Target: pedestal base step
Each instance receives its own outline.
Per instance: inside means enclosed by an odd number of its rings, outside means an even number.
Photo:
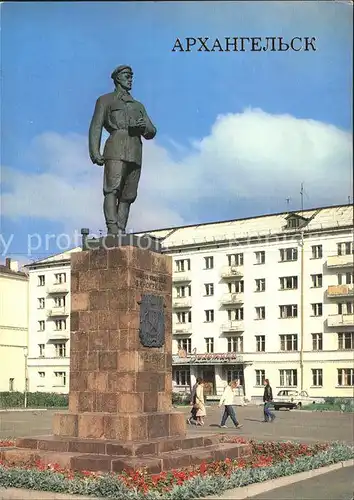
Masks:
[[[17,439],[17,448],[0,450],[0,459],[15,465],[29,464],[39,459],[45,463],[59,463],[61,467],[79,471],[84,470],[106,472],[120,472],[126,469],[137,469],[145,466],[149,472],[156,473],[173,469],[188,467],[205,462],[221,460],[228,458],[233,459],[250,454],[250,447],[244,444],[226,443],[221,442],[223,435],[219,434],[210,434],[208,435],[187,437],[183,439],[164,439],[137,443],[107,442],[88,440],[59,438],[54,436]]]

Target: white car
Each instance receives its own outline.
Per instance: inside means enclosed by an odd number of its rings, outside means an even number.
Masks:
[[[316,397],[310,397],[307,391],[285,390],[281,390],[273,400],[274,410],[280,410],[281,408],[290,409],[300,408],[303,406],[316,403],[324,403],[324,399]]]

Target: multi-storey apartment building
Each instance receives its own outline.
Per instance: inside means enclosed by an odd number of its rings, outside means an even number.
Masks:
[[[29,270],[29,333],[28,356],[29,389],[32,393],[37,391],[67,393],[69,389],[70,317],[70,253],[81,249],[74,249],[70,252],[56,255],[27,266]]]
[[[247,398],[261,396],[264,377],[269,378],[275,392],[282,387],[308,391],[316,396],[352,397],[354,389],[353,229],[353,207],[349,205],[308,210],[298,213],[285,213],[238,220],[153,231],[148,233],[162,241],[164,251],[173,257],[173,381],[175,390],[188,390],[198,375],[204,378],[209,394],[220,394],[228,380],[239,378]],[[30,284],[34,274],[54,273],[51,266],[58,266],[58,257],[69,279],[70,251],[59,256],[30,266]],[[53,340],[40,332],[32,330],[38,320],[38,310],[32,317],[30,332],[32,353],[37,349],[36,359],[31,360],[33,372],[38,372],[38,347],[46,339],[53,346]],[[50,370],[63,371],[56,364],[59,359],[55,355]],[[65,357],[67,372],[68,366],[68,348]],[[66,296],[69,301],[69,288]]]
[[[5,265],[0,265],[0,391],[25,391],[27,374],[26,363],[27,359],[28,325],[28,278],[26,274],[19,270],[18,262],[7,257]]]

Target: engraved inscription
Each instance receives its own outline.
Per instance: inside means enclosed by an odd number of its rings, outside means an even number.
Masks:
[[[163,353],[158,353],[160,352],[155,353],[145,352],[141,352],[140,354],[141,360],[148,363],[155,362],[160,362],[163,360],[164,362],[164,358],[165,354]]]
[[[157,348],[163,346],[165,342],[165,327],[164,306],[163,297],[152,295],[143,295],[140,304],[140,324],[139,335],[141,344],[145,347],[153,347]]]
[[[149,289],[155,291],[164,291],[166,288],[166,276],[160,276],[143,272],[137,271],[136,274],[135,284],[136,288],[143,289]]]

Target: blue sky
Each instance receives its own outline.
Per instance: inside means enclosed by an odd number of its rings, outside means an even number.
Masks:
[[[352,190],[347,188],[351,166],[348,152],[334,168],[342,168],[342,185],[330,195],[332,180],[323,181],[328,193],[327,198],[319,197],[315,183],[327,171],[330,152],[323,167],[317,153],[313,161],[314,148],[306,152],[306,145],[327,138],[340,150],[347,148],[352,130],[351,98],[352,78],[352,34],[351,5],[337,2],[250,2],[125,2],[6,3],[1,5],[2,126],[1,161],[3,170],[1,232],[5,240],[14,235],[9,253],[26,255],[28,234],[60,233],[84,226],[105,227],[90,204],[89,193],[97,191],[97,203],[101,203],[100,172],[88,163],[82,145],[86,136],[96,97],[113,89],[110,74],[113,68],[122,63],[131,64],[136,75],[132,94],[145,105],[158,130],[154,145],[147,145],[146,176],[141,179],[142,201],[156,195],[153,176],[159,162],[171,164],[171,170],[164,177],[169,195],[164,208],[166,212],[159,225],[160,206],[144,220],[139,214],[144,205],[134,205],[134,229],[144,229],[135,221],[154,227],[249,216],[286,209],[284,201],[289,194],[294,198],[294,209],[298,208],[299,179],[294,178],[295,189],[279,183],[279,173],[264,170],[264,176],[274,175],[276,189],[251,196],[244,185],[237,190],[238,162],[243,166],[240,149],[233,156],[235,167],[231,172],[235,185],[234,192],[225,191],[219,180],[214,191],[209,188],[198,197],[198,182],[193,194],[182,199],[183,181],[175,181],[175,168],[185,171],[184,183],[188,183],[188,166],[200,174],[199,182],[213,185],[213,175],[225,177],[231,173],[225,157],[219,165],[217,155],[213,157],[216,164],[203,170],[200,163],[205,139],[213,141],[218,134],[213,130],[218,116],[235,115],[229,126],[235,131],[229,142],[237,144],[240,129],[250,131],[242,144],[248,143],[247,155],[257,152],[257,161],[262,163],[261,147],[265,158],[269,158],[260,124],[284,115],[291,117],[290,136],[300,127],[302,157],[317,165],[317,171],[308,176],[306,167],[301,177],[308,192],[308,205],[345,203]],[[284,52],[192,53],[171,52],[175,39],[200,36],[213,38],[282,36],[288,40],[294,37],[316,37],[317,52]],[[85,220],[70,219],[70,210],[61,214],[61,207],[72,202],[58,191],[65,182],[79,192],[82,201],[87,190]],[[65,165],[60,153],[68,141],[76,162],[67,158]],[[49,248],[41,246],[33,259],[57,251],[54,243]],[[47,206],[42,199],[42,189],[54,189]],[[242,115],[247,109],[262,110],[264,114]],[[252,171],[262,171],[257,162],[257,170],[252,170],[247,188],[252,191]],[[280,158],[285,153],[273,147],[271,153]],[[283,148],[289,138],[279,139],[279,148]],[[52,214],[53,204],[57,207],[57,217]],[[90,167],[98,175],[91,179]],[[72,213],[77,213],[77,207],[72,204]],[[35,209],[38,199],[43,203]]]

